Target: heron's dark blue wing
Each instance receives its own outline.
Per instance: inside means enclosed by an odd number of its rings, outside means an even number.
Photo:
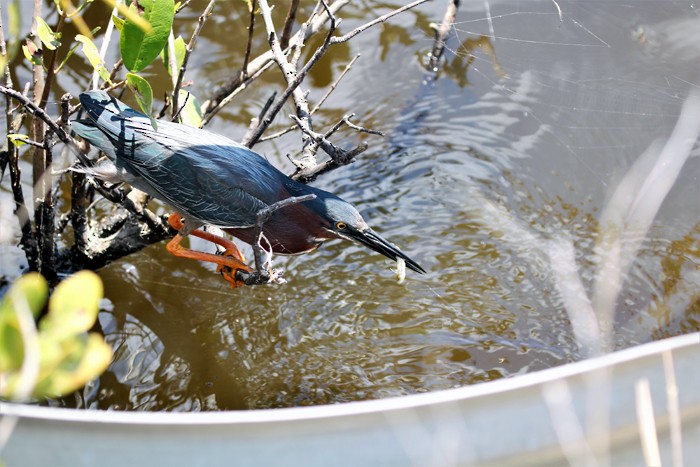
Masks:
[[[103,92],[93,91],[79,96],[91,121],[78,121],[74,131],[102,149],[112,161],[135,177],[135,186],[165,201],[182,213],[221,227],[238,227],[252,225],[259,210],[277,200],[284,189],[284,175],[256,153],[226,138],[207,131],[160,120],[156,131],[148,118]]]

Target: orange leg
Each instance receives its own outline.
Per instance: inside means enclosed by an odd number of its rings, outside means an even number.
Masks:
[[[245,259],[234,243],[222,237],[206,232],[199,230],[194,230],[189,234],[217,244],[225,248],[225,252],[221,255],[194,251],[183,247],[180,244],[184,237],[178,233],[166,246],[167,251],[175,256],[209,262],[212,262],[218,265],[217,272],[221,273],[225,280],[229,282],[232,288],[234,288],[245,284],[235,278],[236,270],[242,270],[249,273],[253,271],[244,263]],[[183,217],[176,213],[169,217],[168,222],[170,226],[179,231],[184,225],[182,218]]]

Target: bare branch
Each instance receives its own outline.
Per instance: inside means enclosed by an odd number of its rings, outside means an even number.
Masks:
[[[299,0],[292,0],[288,11],[280,41],[281,46],[284,50],[288,47],[292,29],[296,18],[296,14],[299,4]]]
[[[215,90],[211,98],[202,104],[202,112],[205,116],[214,108],[218,107],[222,100],[237,89],[244,81],[240,79],[240,75],[238,72],[232,79]],[[251,76],[263,68],[268,66],[274,57],[273,51],[267,51],[249,62],[245,75]],[[328,15],[324,13],[317,16],[311,21],[309,27],[304,30],[304,34],[301,37],[304,41],[318,32],[328,19]],[[337,0],[330,6],[330,10],[335,14],[344,6],[348,4],[350,0]],[[297,41],[300,36],[301,30],[290,39],[290,43]]]
[[[246,89],[266,70],[275,62],[270,61],[262,68],[258,70],[246,80],[241,83],[241,85],[223,99],[213,108],[212,108],[203,116],[201,125],[202,127],[209,123],[216,114],[235,97],[241,92]]]
[[[15,214],[18,219],[21,232],[21,237],[20,241],[25,253],[30,269],[36,270],[38,266],[38,254],[35,236],[30,222],[29,213],[25,203],[21,182],[21,172],[19,164],[19,152],[17,147],[6,137],[4,142],[6,158],[3,163],[9,165],[10,179],[11,188],[15,204]],[[12,98],[9,94],[5,93],[5,98],[7,135],[17,132],[21,122],[21,118],[13,119]],[[4,78],[4,86],[0,85],[1,89],[12,89],[12,80],[8,62],[2,71]],[[4,57],[8,57],[2,24],[2,15],[0,15],[0,54]]]
[[[358,34],[377,24],[381,23],[396,15],[432,0],[417,0],[403,7],[399,8],[377,18],[376,19],[365,24],[342,36],[332,38],[331,42],[333,44],[346,42]]]
[[[61,141],[67,144],[76,144],[74,140],[59,126],[58,126],[44,110],[40,108],[27,97],[20,92],[4,85],[0,85],[0,93],[10,97],[18,102],[32,115],[43,121]]]
[[[201,33],[204,24],[212,12],[216,0],[210,0],[207,6],[198,19],[198,23],[186,47],[183,62],[180,68],[174,88],[172,98],[173,104],[172,108],[174,113],[172,118],[173,122],[176,118],[175,113],[179,108],[178,103],[179,97],[179,93],[190,56],[196,44],[197,39]]]
[[[82,173],[73,171],[71,176],[72,180],[71,189],[71,205],[70,218],[74,236],[74,250],[83,257],[88,250],[88,234],[87,211],[89,204],[90,204],[87,191],[86,176]]]
[[[103,63],[104,63],[107,51],[111,40],[112,34],[114,27],[114,22],[111,18],[116,17],[118,13],[120,4],[123,3],[123,0],[115,0],[113,9],[110,15],[110,20],[107,25],[99,52],[100,57]],[[99,73],[97,68],[93,71],[92,80],[92,89],[97,89],[99,81]]]
[[[320,109],[330,95],[337,87],[340,82],[348,72],[357,59],[361,56],[358,53],[346,66],[341,73],[332,84],[328,90],[315,106],[310,110],[310,115],[312,115]],[[273,134],[259,138],[258,142],[263,142],[275,139],[280,137],[296,129],[297,125],[291,125],[285,129]]]
[[[179,7],[176,11],[175,13],[178,14],[192,2],[192,0],[185,0]]]
[[[244,61],[240,71],[240,80],[243,81],[247,78],[248,69],[248,65],[250,58],[251,51],[254,32],[256,4],[256,0],[252,0],[249,11],[250,17],[248,31],[248,39],[245,53],[244,57]]]
[[[277,94],[276,90],[272,94],[257,116],[252,119],[251,120],[249,127],[243,139],[246,141],[249,140],[252,133],[257,127],[261,119],[262,120],[272,104]]]
[[[435,31],[435,38],[428,65],[428,70],[436,70],[443,54],[447,37],[455,21],[458,8],[460,4],[460,0],[451,0],[446,10],[442,21]]]
[[[298,169],[291,177],[293,179],[303,183],[307,183],[312,181],[320,175],[331,171],[337,168],[351,163],[358,155],[367,150],[368,146],[366,143],[362,143],[350,151],[342,151],[343,159],[338,158],[337,160],[331,159],[313,166]]]
[[[95,188],[103,197],[116,204],[120,205],[135,217],[135,219],[141,222],[145,225],[152,231],[165,237],[169,231],[167,224],[159,217],[145,207],[147,200],[145,193],[135,189],[127,188],[110,187],[103,181],[92,177],[90,180]]]
[[[311,111],[311,115],[318,111],[325,102],[330,95],[337,87],[339,83],[349,71],[353,65],[359,58],[360,54],[358,53],[346,66],[337,78],[331,85],[326,93],[322,97],[316,105]]]
[[[349,127],[354,130],[361,132],[380,136],[384,136],[383,132],[362,127],[355,124],[350,121],[354,114],[349,114],[344,117],[342,121]]]
[[[260,0],[260,9],[269,37],[270,46],[275,60],[282,72],[287,83],[287,87],[270,111],[268,115],[259,125],[248,140],[244,143],[250,147],[257,143],[259,139],[287,100],[289,96],[293,96],[296,107],[296,114],[299,119],[304,130],[312,131],[312,125],[310,119],[310,113],[306,96],[298,86],[306,76],[311,68],[326,51],[331,37],[335,30],[336,21],[330,8],[322,1],[331,22],[330,28],[323,45],[318,49],[299,73],[293,64],[288,61],[279,43],[272,20],[270,8],[266,0]],[[315,161],[315,155],[305,150],[304,157]],[[297,37],[302,38],[302,33]]]
[[[311,139],[314,142],[310,146],[322,147],[331,159],[319,164],[315,163],[306,165],[302,164],[297,165],[298,161],[294,160],[292,162],[297,166],[297,170],[290,178],[305,183],[312,181],[319,175],[348,164],[352,162],[356,156],[365,151],[368,147],[366,143],[362,143],[350,151],[346,151],[327,141],[326,137],[336,131],[343,122],[348,118],[347,116],[333,127],[324,135],[305,129],[301,126],[299,119],[295,116],[290,116]]]

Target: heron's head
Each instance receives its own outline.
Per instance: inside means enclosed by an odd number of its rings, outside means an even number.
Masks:
[[[321,203],[314,203],[321,212],[316,212],[323,217],[323,229],[332,237],[344,238],[363,245],[395,261],[400,258],[404,260],[408,268],[419,273],[425,273],[424,269],[416,262],[410,258],[397,247],[372,230],[355,207],[351,204],[335,196],[330,196],[321,198]]]

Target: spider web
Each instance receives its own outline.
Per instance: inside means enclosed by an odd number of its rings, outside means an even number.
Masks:
[[[471,204],[493,231],[503,232],[503,238],[523,261],[532,265],[542,262],[547,239],[565,236],[576,245],[580,273],[591,290],[599,258],[595,259],[592,238],[604,230],[595,221],[635,163],[648,151],[658,151],[674,130],[687,97],[700,89],[700,17],[691,2],[582,2],[578,1],[502,2],[485,1],[463,4],[446,45],[446,61],[436,93],[461,93],[462,98],[447,99],[437,111],[446,130],[436,132],[440,138],[452,138],[451,145],[466,147],[477,161],[469,174],[445,173],[457,186],[478,185],[465,196],[454,190],[455,204]],[[657,262],[669,260],[667,247],[682,238],[697,244],[700,215],[700,195],[698,191],[700,143],[695,139],[684,167],[669,193],[658,194],[664,201],[620,297],[619,321],[640,316],[632,310],[658,306],[656,300],[669,294],[659,279],[670,272]],[[691,264],[699,259],[691,253],[677,264],[690,292],[698,280]],[[465,160],[456,153],[442,156],[442,160]],[[700,109],[694,108],[688,114],[700,120]],[[645,236],[645,231],[630,231],[630,235]],[[487,209],[483,198],[494,201]],[[678,292],[669,297],[678,302]],[[536,265],[529,271],[536,275]]]

